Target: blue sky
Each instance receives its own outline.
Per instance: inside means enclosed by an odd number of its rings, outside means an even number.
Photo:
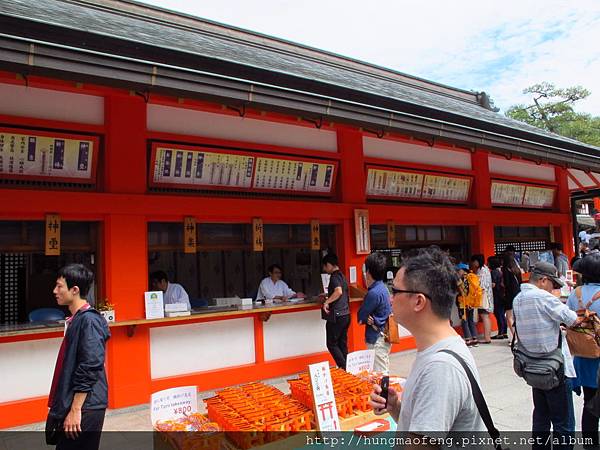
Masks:
[[[147,3],[290,40],[366,61],[438,82],[465,89],[488,92],[502,111],[512,104],[528,102],[528,98],[520,92],[529,85],[543,81],[552,82],[561,87],[581,85],[592,91],[592,95],[580,104],[579,110],[600,116],[600,0],[559,1],[497,0],[478,1],[464,0],[447,1],[417,0],[376,0],[369,2],[353,0],[254,0],[221,0],[217,1],[183,0],[144,0]]]

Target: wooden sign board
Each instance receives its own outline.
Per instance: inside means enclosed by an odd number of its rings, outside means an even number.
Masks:
[[[264,229],[263,222],[261,218],[254,218],[252,222],[252,233],[253,247],[253,251],[258,252],[262,252],[264,247]]]
[[[396,247],[396,231],[395,222],[391,221],[387,221],[387,247],[388,249],[392,249]]]
[[[320,250],[321,246],[320,235],[320,224],[318,220],[311,220],[310,224],[311,230],[310,236],[311,240],[311,250]]]
[[[311,383],[315,416],[317,421],[317,429],[320,431],[339,431],[341,430],[330,370],[328,361],[314,364],[308,366]]]
[[[359,209],[354,210],[355,222],[356,251],[356,254],[370,254],[371,250],[370,237],[369,214],[369,210]]]
[[[61,219],[60,215],[54,214],[46,214],[45,241],[45,256],[59,256],[61,252]]]
[[[555,187],[532,186],[519,183],[499,181],[492,180],[491,190],[492,204],[500,206],[510,206],[545,209],[552,208],[554,201],[556,191]]]
[[[193,217],[185,217],[184,220],[184,253],[189,254],[195,254],[197,249],[197,234],[196,219]]]

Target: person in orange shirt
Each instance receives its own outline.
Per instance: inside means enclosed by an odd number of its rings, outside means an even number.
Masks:
[[[482,290],[480,286],[478,276],[470,270],[468,265],[464,263],[459,263],[456,267],[459,276],[458,287],[457,305],[461,316],[461,322],[463,330],[463,337],[467,346],[477,346],[479,343],[477,336],[477,332],[474,321],[474,310],[481,307],[482,297]]]

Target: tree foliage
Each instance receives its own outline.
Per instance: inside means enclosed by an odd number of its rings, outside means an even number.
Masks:
[[[600,116],[593,116],[589,114],[575,111],[574,104],[578,101],[584,99],[590,95],[590,91],[580,86],[576,86],[565,88],[557,88],[553,83],[543,82],[524,89],[523,94],[531,94],[533,103],[529,105],[515,105],[506,110],[506,115],[512,118],[563,136],[575,139],[596,146],[600,146]]]

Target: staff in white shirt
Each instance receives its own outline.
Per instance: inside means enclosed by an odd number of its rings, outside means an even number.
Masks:
[[[257,295],[257,300],[263,300],[272,301],[276,300],[281,301],[286,301],[291,298],[305,298],[304,294],[300,292],[296,293],[281,279],[283,274],[282,268],[278,264],[274,264],[268,267],[269,276],[263,279],[260,284]]]
[[[150,278],[152,289],[157,291],[159,290],[163,292],[163,304],[170,304],[183,303],[187,305],[187,311],[191,310],[191,306],[188,295],[184,288],[180,284],[174,283],[169,283],[167,275],[164,271],[156,271],[151,274]]]

